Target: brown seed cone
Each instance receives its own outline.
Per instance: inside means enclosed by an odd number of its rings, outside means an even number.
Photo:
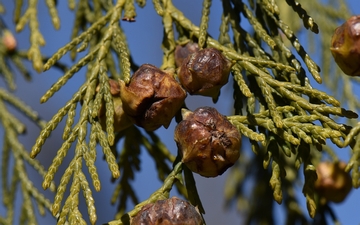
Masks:
[[[214,102],[216,102],[220,93],[221,87],[227,83],[230,72],[232,65],[230,61],[223,56],[219,50],[211,48],[206,48],[190,55],[184,60],[179,70],[178,75],[179,80],[184,89],[192,95],[201,95],[208,96],[212,97]]]
[[[199,51],[199,47],[197,43],[192,42],[188,42],[187,44],[183,46],[181,45],[177,45],[175,51],[175,63],[177,67],[180,67],[183,63],[184,60],[190,55]]]
[[[335,60],[337,64],[345,74],[352,76],[360,76],[360,19],[360,15],[358,16],[354,16],[347,20],[346,22],[336,29],[331,41],[331,45],[330,49]]]
[[[121,98],[124,110],[135,122],[135,124],[143,128],[148,131],[152,131],[157,129],[162,125],[166,128],[168,127],[172,119],[183,104],[186,96],[186,93],[172,75],[169,74],[150,64],[143,64],[133,75],[128,86],[126,86],[124,82],[120,80],[120,86]]]
[[[110,79],[109,78],[110,92],[113,97],[114,111],[114,132],[119,132],[129,127],[133,124],[132,120],[127,116],[123,109],[123,105],[120,96],[120,86],[118,82],[114,80]],[[99,121],[101,125],[103,130],[106,130],[106,111],[105,102],[103,101],[100,107],[98,115]],[[98,86],[96,91],[100,91]]]
[[[202,219],[200,214],[196,208],[188,202],[180,199],[176,197],[172,197],[172,198],[164,200],[160,200],[154,203],[149,204],[145,205],[131,221],[131,225],[202,225]]]
[[[182,162],[192,171],[206,177],[215,177],[222,174],[237,161],[240,155],[241,135],[235,126],[234,126],[214,108],[210,107],[201,107],[192,112],[187,110],[183,110],[183,120],[179,123],[175,129],[175,133],[174,138],[177,144],[179,151],[182,156]]]
[[[352,188],[352,182],[350,174],[344,171],[345,167],[346,167],[346,163],[342,162],[335,163],[331,162],[322,162],[318,164],[316,169],[318,177],[316,181],[314,186],[315,190],[318,194],[320,196],[326,201],[331,201],[337,203],[342,202],[350,192]]]

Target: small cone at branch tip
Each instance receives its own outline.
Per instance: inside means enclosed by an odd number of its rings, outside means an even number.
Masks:
[[[321,202],[325,203],[329,201],[337,203],[344,201],[344,200],[352,189],[352,182],[351,177],[349,173],[345,172],[346,163],[342,162],[322,162],[317,165],[316,170],[318,178],[317,179],[314,186],[315,190],[321,198]]]
[[[114,112],[114,132],[119,132],[131,126],[133,123],[131,120],[124,111],[123,109],[123,105],[120,96],[120,87],[119,83],[112,79],[109,79],[110,91],[111,94],[113,98]],[[103,130],[106,130],[106,112],[105,101],[103,100],[100,107],[98,114],[99,121],[101,125]],[[100,89],[99,85],[96,89],[97,93]]]
[[[353,16],[347,20],[344,24],[335,29],[335,31],[332,37],[330,50],[337,64],[344,73],[351,76],[360,76],[360,19],[360,15],[356,16]]]
[[[228,79],[232,65],[232,62],[224,57],[219,50],[212,48],[207,48],[198,51],[188,56],[183,62],[178,72],[178,77],[181,84],[188,93],[192,95],[200,95],[212,97],[213,101],[216,102],[220,94],[221,87],[225,85],[228,81]]]
[[[192,171],[206,177],[215,177],[222,174],[237,161],[240,155],[241,136],[236,127],[232,125],[229,121],[214,108],[210,107],[200,107],[193,112],[186,110],[182,110],[183,116],[183,120],[176,126],[175,131],[174,138],[178,146],[179,152],[182,157],[182,162]]]
[[[151,203],[144,206],[142,208],[131,220],[131,225],[199,225],[203,224],[202,218],[198,210],[192,205],[188,202],[180,199],[176,197],[172,197],[172,198],[164,200],[159,200],[154,203]]]
[[[2,43],[3,43],[5,47],[8,52],[14,52],[17,46],[17,42],[14,35],[8,30],[4,30],[3,32],[2,39]]]
[[[143,64],[132,76],[128,85],[127,85],[122,81],[120,81],[120,94],[124,109],[128,116],[131,117],[135,124],[143,128],[148,131],[152,131],[157,129],[163,125],[166,129],[170,124],[171,120],[180,109],[184,102],[186,95],[186,93],[172,75],[169,73],[149,64]]]

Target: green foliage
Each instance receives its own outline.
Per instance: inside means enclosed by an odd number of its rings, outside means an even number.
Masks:
[[[198,43],[200,48],[212,47],[220,50],[225,57],[232,61],[233,97],[233,114],[226,116],[243,136],[243,143],[248,139],[253,153],[250,157],[243,154],[237,163],[231,168],[225,190],[225,199],[227,206],[236,201],[239,210],[247,212],[243,215],[247,224],[254,223],[274,224],[272,200],[284,205],[287,224],[309,223],[295,196],[295,183],[304,176],[303,190],[309,216],[315,218],[317,213],[322,213],[314,188],[316,177],[316,166],[326,153],[334,162],[339,160],[331,148],[344,148],[350,145],[352,152],[346,170],[352,171],[353,187],[359,188],[360,136],[360,124],[355,119],[360,107],[360,102],[353,97],[354,89],[351,78],[345,75],[334,66],[328,44],[338,21],[347,19],[350,15],[343,0],[337,3],[306,0],[302,5],[293,0],[280,1],[270,0],[244,1],[224,0],[218,40],[207,33],[212,0],[204,0],[200,25],[197,26],[175,7],[171,0],[153,0],[152,5],[162,19],[164,34],[162,42],[163,58],[161,69],[176,72],[174,51],[177,45],[193,41]],[[171,189],[176,186],[177,190],[204,214],[206,206],[202,205],[192,172],[181,163],[180,156],[174,156],[157,134],[132,126],[118,133],[114,132],[114,105],[108,82],[109,78],[123,80],[127,85],[138,66],[134,62],[121,24],[135,21],[137,7],[145,7],[146,1],[118,0],[68,1],[69,8],[76,15],[70,41],[49,58],[41,54],[40,47],[46,43],[39,29],[38,12],[38,0],[29,0],[26,5],[22,0],[15,1],[14,24],[18,33],[28,24],[30,29],[30,48],[25,51],[15,50],[10,52],[4,41],[0,43],[0,72],[10,90],[15,90],[14,71],[9,62],[28,79],[30,74],[24,65],[24,60],[30,60],[34,69],[39,72],[57,68],[63,71],[62,75],[39,100],[44,104],[68,82],[83,67],[86,71],[86,78],[73,95],[48,122],[41,120],[38,114],[6,89],[0,89],[0,120],[4,133],[1,155],[1,184],[3,204],[7,211],[6,216],[0,215],[0,224],[13,224],[15,191],[19,185],[24,202],[20,214],[22,223],[36,224],[34,210],[37,206],[41,212],[50,211],[60,224],[86,224],[87,219],[92,225],[97,222],[96,205],[92,192],[101,190],[101,183],[96,165],[98,145],[102,149],[104,157],[116,185],[111,202],[119,204],[117,215],[109,215],[109,224],[129,224],[130,220],[145,204],[169,197]],[[159,178],[164,184],[148,198],[140,203],[135,190],[131,183],[140,169],[139,157],[145,149],[155,162]],[[47,171],[36,158],[50,135],[67,115],[62,137],[63,142]],[[17,137],[26,130],[25,125],[8,110],[9,105],[24,114],[40,127],[41,131],[29,154]],[[47,199],[33,184],[25,168],[25,164],[34,168],[43,178],[42,188],[56,192],[54,200]],[[47,0],[46,4],[54,27],[59,30],[60,23],[55,0]],[[322,47],[320,68],[304,49],[313,47],[311,43],[318,44]],[[74,155],[59,181],[53,179],[73,145]],[[308,46],[302,45],[296,36],[303,27],[318,35],[309,34]],[[314,88],[310,81],[320,83],[324,80],[335,96]],[[74,61],[80,52],[85,52],[81,58],[68,67],[59,62],[67,53]],[[104,131],[98,119],[98,113],[103,103],[106,110],[106,123]],[[79,206],[80,192],[85,200],[89,217],[85,220]],[[245,194],[244,184],[253,178],[254,187],[249,195]],[[3,34],[8,29],[1,22],[0,29]],[[128,207],[129,200],[136,206],[133,210]],[[241,25],[244,18],[251,26]],[[10,154],[14,159],[14,164],[9,163]],[[0,4],[0,12],[4,12],[4,6]],[[345,123],[339,117],[348,118]],[[344,88],[337,88],[340,82]],[[10,178],[8,171],[13,171]],[[75,114],[79,113],[78,121]]]

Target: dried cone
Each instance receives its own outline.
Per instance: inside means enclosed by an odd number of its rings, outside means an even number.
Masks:
[[[342,202],[346,197],[351,190],[352,186],[351,176],[346,172],[344,170],[347,164],[343,162],[332,163],[334,162],[322,162],[318,164],[316,169],[318,178],[315,183],[315,189],[318,194],[326,201],[331,201],[337,203]]]
[[[120,96],[120,87],[119,83],[114,80],[110,79],[109,78],[110,92],[113,97],[114,113],[114,130],[115,132],[119,132],[129,127],[133,124],[131,120],[126,114],[123,109],[123,105]],[[98,117],[103,130],[106,130],[106,111],[105,102],[103,101],[99,110]],[[97,91],[99,91],[99,87],[97,87]]]
[[[201,95],[208,96],[212,97],[214,102],[216,102],[220,93],[221,87],[227,83],[230,72],[232,65],[230,61],[223,56],[219,50],[211,48],[206,48],[190,55],[184,60],[179,70],[178,74],[179,80],[184,89],[192,95]]]
[[[210,107],[200,107],[193,112],[186,110],[182,110],[183,119],[177,126],[175,129],[175,140],[182,156],[182,162],[192,171],[206,177],[215,177],[222,174],[237,161],[240,155],[241,136],[236,127],[232,125],[229,121],[214,108]]]
[[[120,86],[121,98],[124,110],[135,122],[135,124],[143,128],[148,131],[153,131],[163,125],[166,129],[168,127],[173,117],[183,104],[186,96],[186,93],[172,75],[169,74],[150,64],[143,64],[133,75],[128,86],[122,81],[120,81]]]
[[[172,197],[172,198],[164,200],[160,200],[154,203],[149,204],[145,205],[131,221],[131,225],[202,225],[202,219],[200,214],[196,208],[188,202],[180,199],[176,197]]]
[[[331,41],[331,47],[330,49],[335,60],[338,65],[345,74],[352,76],[360,76],[360,19],[360,15],[358,16],[354,16],[347,20],[346,22],[336,29]]]
[[[197,43],[192,42],[188,42],[187,44],[183,46],[181,45],[177,45],[175,51],[175,62],[177,67],[179,67],[182,65],[184,60],[190,55],[199,51],[199,47]]]

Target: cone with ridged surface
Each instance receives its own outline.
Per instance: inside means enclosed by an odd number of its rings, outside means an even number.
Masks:
[[[182,157],[182,162],[192,171],[206,177],[215,177],[222,174],[237,161],[240,155],[241,136],[236,127],[232,125],[229,121],[214,108],[210,107],[200,107],[193,112],[186,110],[182,110],[183,119],[177,126],[175,129],[175,134],[174,138],[177,144],[180,153]]]
[[[192,205],[188,202],[180,199],[176,197],[172,197],[172,198],[164,200],[160,200],[154,203],[148,204],[143,207],[131,221],[131,225],[199,225],[203,224],[201,216],[197,209]]]
[[[212,97],[213,101],[216,102],[220,94],[221,87],[225,85],[228,81],[228,79],[232,65],[232,64],[229,60],[225,58],[219,50],[212,48],[206,48],[192,54],[187,57],[183,62],[179,70],[178,74],[179,80],[181,84],[188,93],[192,95],[199,95],[208,96]]]
[[[143,64],[132,76],[129,84],[127,85],[120,79],[120,86],[121,98],[124,110],[128,116],[132,118],[135,124],[143,128],[148,131],[152,131],[157,129],[162,126],[166,128],[168,127],[172,119],[184,103],[186,93],[172,75],[150,64]]]
[[[177,67],[180,67],[183,63],[186,58],[190,55],[199,51],[199,47],[197,43],[191,42],[189,42],[184,45],[177,45],[175,51],[175,62]]]
[[[335,30],[334,34],[331,41],[331,47],[330,49],[335,60],[337,64],[345,74],[352,76],[360,76],[360,15],[354,16],[349,19],[343,24]]]

